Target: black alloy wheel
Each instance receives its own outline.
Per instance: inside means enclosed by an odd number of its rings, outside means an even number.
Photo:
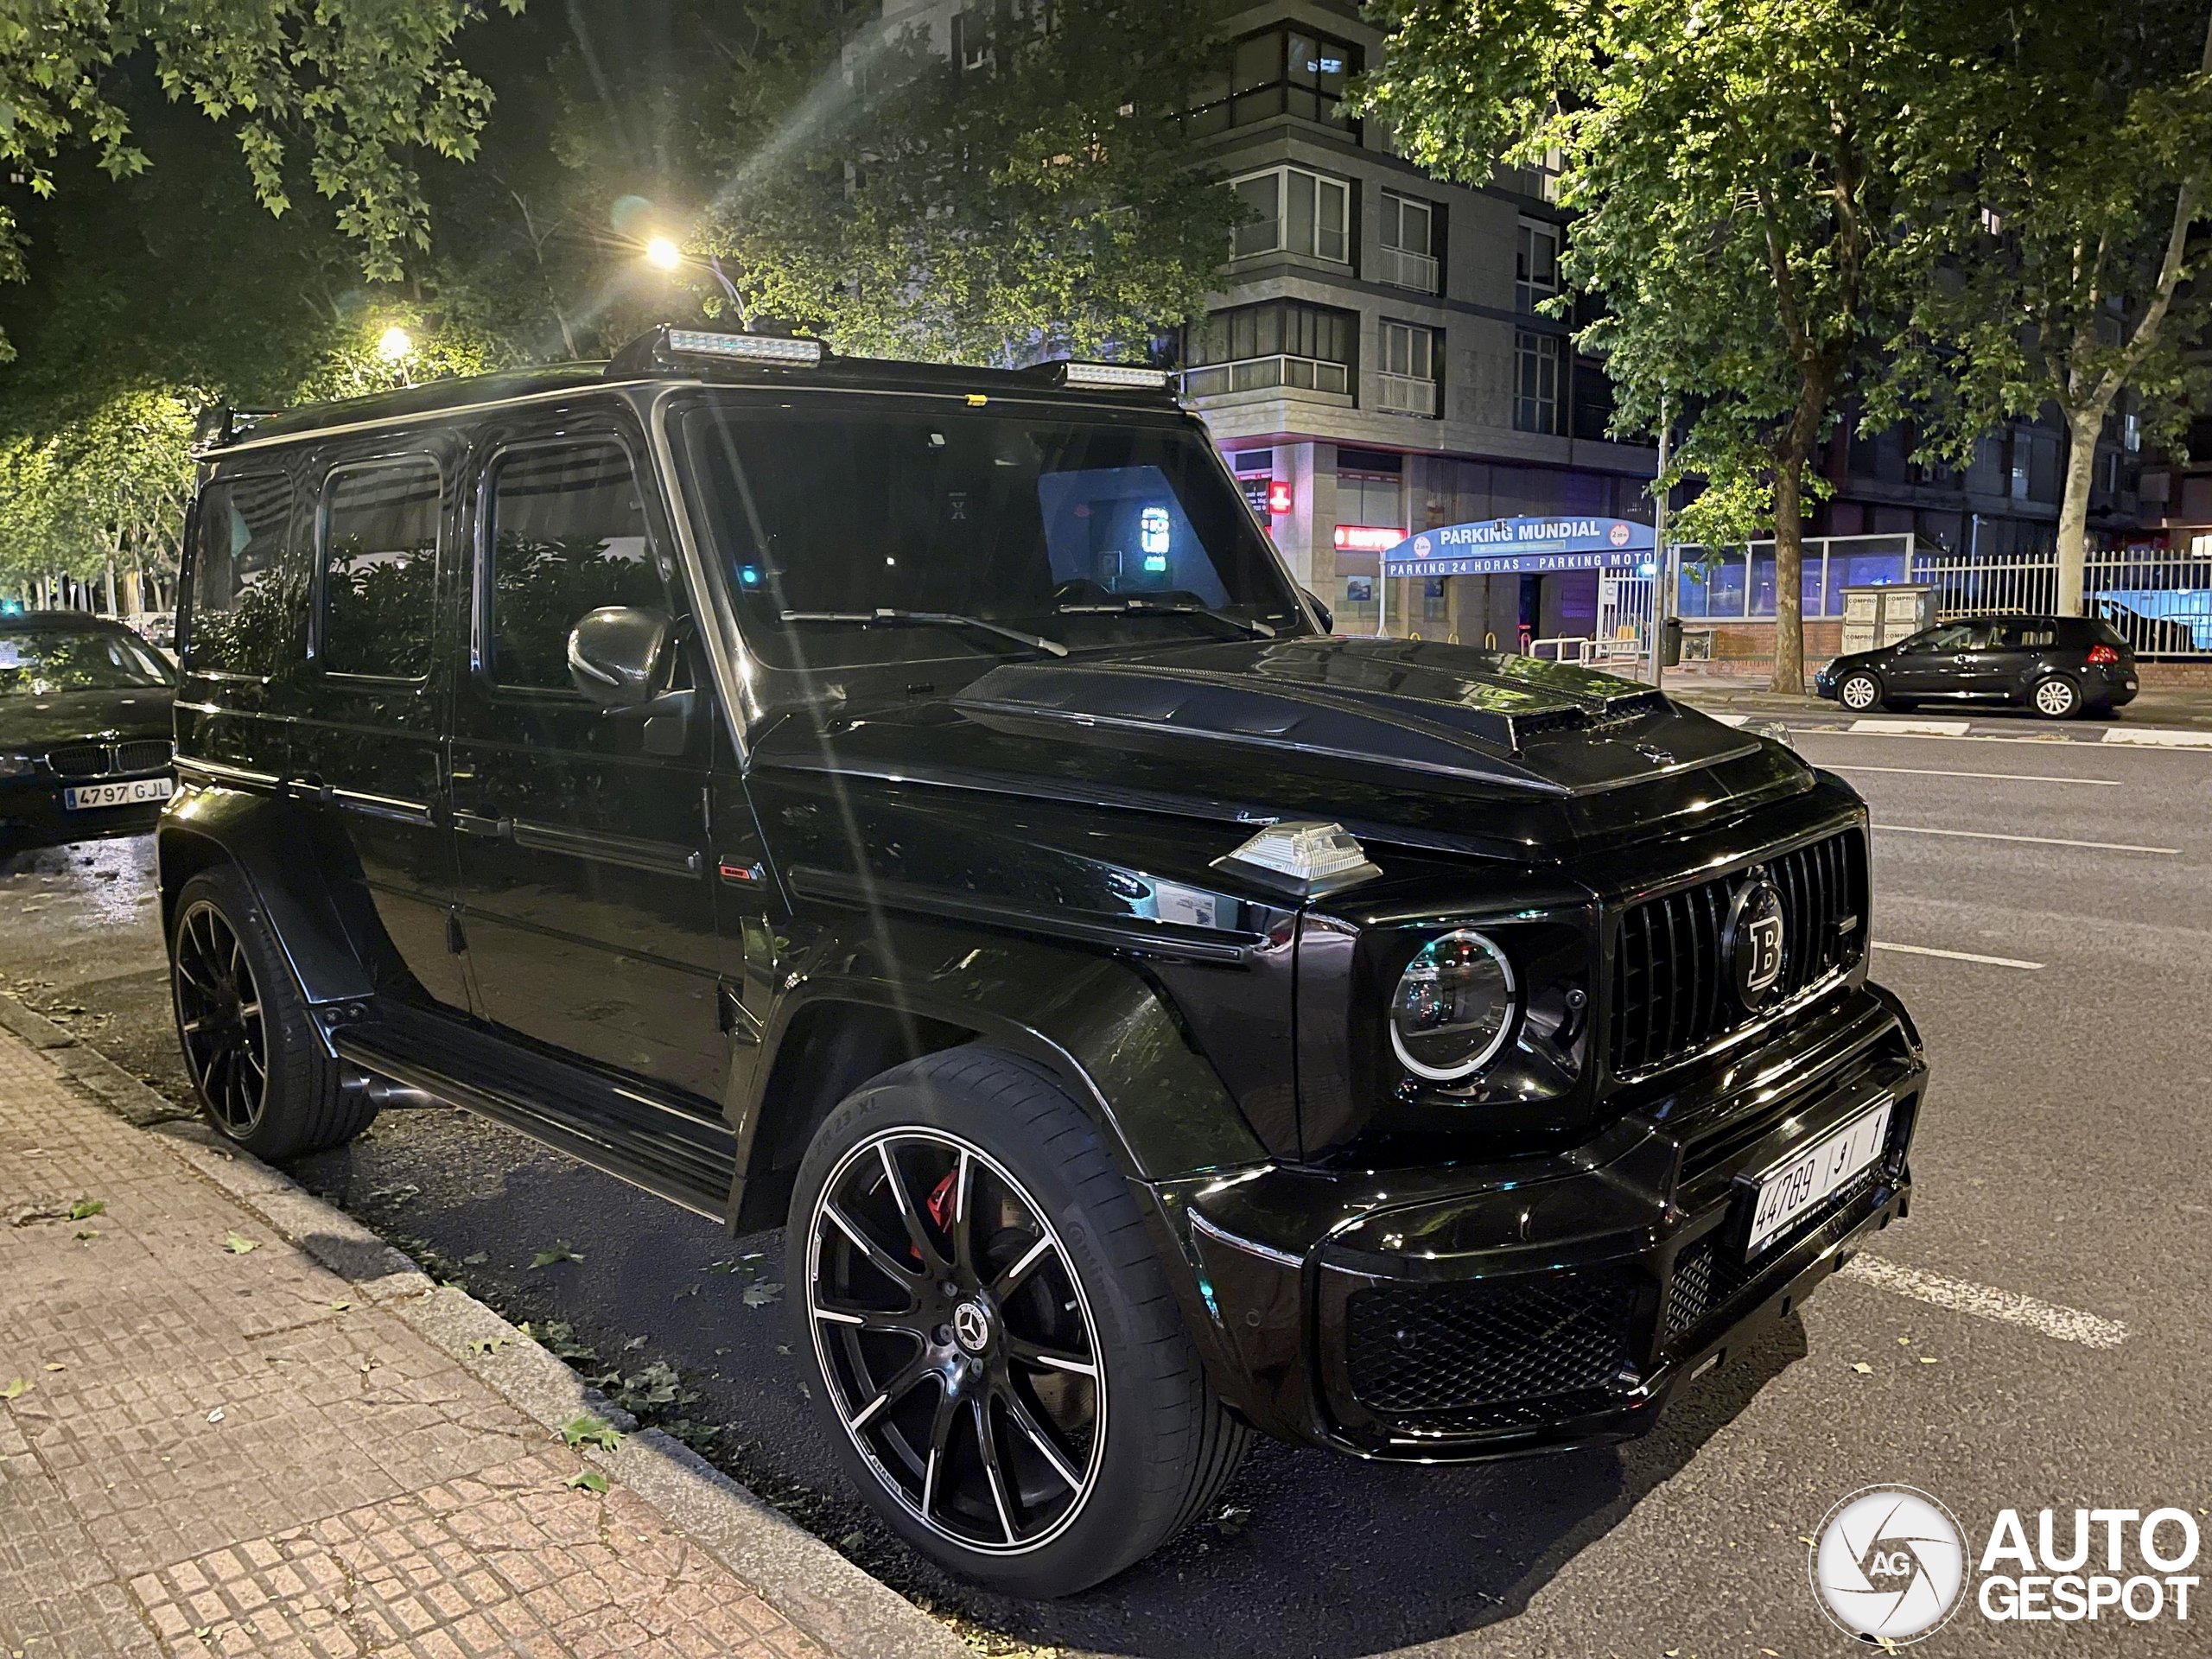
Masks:
[[[177,923],[173,973],[178,1025],[188,1074],[219,1128],[234,1140],[249,1140],[262,1125],[268,1096],[269,1040],[262,997],[243,943],[232,925],[213,901],[201,898],[185,909]]]
[[[903,1127],[872,1135],[846,1153],[818,1193],[807,1239],[807,1306],[822,1370],[847,1433],[883,1484],[921,1525],[968,1551],[1012,1555],[1046,1546],[1075,1520],[1092,1491],[1104,1442],[1105,1391],[1099,1339],[1084,1289],[1037,1198],[983,1149],[944,1130]]]

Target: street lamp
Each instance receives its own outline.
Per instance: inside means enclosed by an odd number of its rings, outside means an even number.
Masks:
[[[682,264],[683,257],[679,248],[671,239],[664,236],[655,236],[647,242],[645,256],[650,264],[664,271],[673,271]]]
[[[737,288],[721,265],[718,255],[687,256],[674,240],[665,236],[654,236],[646,242],[643,256],[648,264],[664,272],[673,273],[686,264],[700,266],[714,276],[736,314],[741,327],[749,327],[749,315]]]
[[[395,324],[385,328],[379,336],[376,345],[377,354],[386,362],[397,363],[411,355],[414,350],[414,343],[409,332],[404,327]]]

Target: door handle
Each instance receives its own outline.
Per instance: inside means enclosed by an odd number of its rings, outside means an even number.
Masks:
[[[512,819],[467,810],[456,810],[450,815],[454,830],[462,834],[490,838],[503,838],[512,832]]]

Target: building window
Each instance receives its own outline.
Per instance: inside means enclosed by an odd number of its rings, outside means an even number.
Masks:
[[[1357,314],[1285,299],[1234,308],[1211,315],[1204,325],[1189,330],[1183,389],[1186,395],[1198,397],[1277,387],[1349,396],[1353,387],[1358,318]]]
[[[1257,218],[1238,227],[1234,234],[1234,253],[1238,257],[1282,251],[1341,264],[1349,264],[1350,187],[1344,181],[1296,168],[1279,168],[1234,180],[1231,188]]]
[[[1379,281],[1426,293],[1440,293],[1441,208],[1434,204],[1387,191],[1382,193],[1380,253],[1373,276]]]
[[[1402,487],[1403,458],[1395,453],[1365,451],[1343,448],[1338,451],[1337,516],[1338,525],[1402,530],[1407,523]]]
[[[982,71],[991,67],[993,57],[988,14],[979,9],[969,9],[956,14],[951,20],[952,60],[963,73]]]
[[[1514,402],[1514,427],[1521,431],[1555,435],[1560,432],[1560,341],[1556,336],[1520,329],[1516,337],[1516,393]]]
[[[1572,435],[1580,440],[1605,441],[1615,405],[1613,389],[1608,376],[1600,363],[1579,359],[1573,363],[1572,377],[1573,394],[1570,423]]]
[[[1195,137],[1287,114],[1319,122],[1356,133],[1357,124],[1346,119],[1340,106],[1348,79],[1359,72],[1358,48],[1345,42],[1300,29],[1276,29],[1241,39],[1192,84],[1186,103],[1186,126]]]
[[[1559,292],[1560,227],[1546,222],[1522,219],[1520,223],[1516,257],[1516,308],[1524,314],[1534,314],[1539,306]]]
[[[1439,389],[1435,372],[1439,358],[1437,331],[1421,326],[1383,321],[1380,325],[1379,407],[1389,411],[1431,417],[1440,413]]]

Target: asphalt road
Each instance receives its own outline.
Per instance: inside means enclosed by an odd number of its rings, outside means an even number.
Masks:
[[[603,1370],[672,1366],[716,1459],[903,1591],[958,1617],[992,1648],[1143,1656],[1586,1655],[1834,1655],[1848,1646],[1813,1605],[1803,1541],[1836,1500],[1866,1484],[1913,1484],[1948,1503],[1977,1548],[1999,1510],[2097,1507],[2212,1509],[2212,1323],[2202,1283],[2212,1250],[2212,753],[2120,751],[2031,737],[2011,742],[1806,734],[1800,747],[1863,791],[1875,811],[1875,938],[1878,972],[1907,998],[1931,1047],[1936,1079],[1916,1143],[1914,1213],[1874,1247],[1890,1262],[2126,1324],[2126,1340],[2098,1349],[1847,1277],[1833,1281],[1762,1346],[1697,1382],[1656,1434],[1625,1448],[1458,1469],[1392,1468],[1264,1445],[1245,1465],[1222,1512],[1109,1585],[1058,1605],[1014,1603],[948,1582],[899,1548],[841,1486],[811,1420],[774,1236],[739,1239],[498,1128],[442,1109],[388,1115],[355,1146],[302,1162],[293,1172],[514,1318],[566,1321]],[[152,899],[149,844],[133,841],[32,855],[0,867],[0,983],[181,1100]],[[1993,1624],[1966,1608],[1926,1652],[2202,1654],[2211,1605],[2189,1624]]]

